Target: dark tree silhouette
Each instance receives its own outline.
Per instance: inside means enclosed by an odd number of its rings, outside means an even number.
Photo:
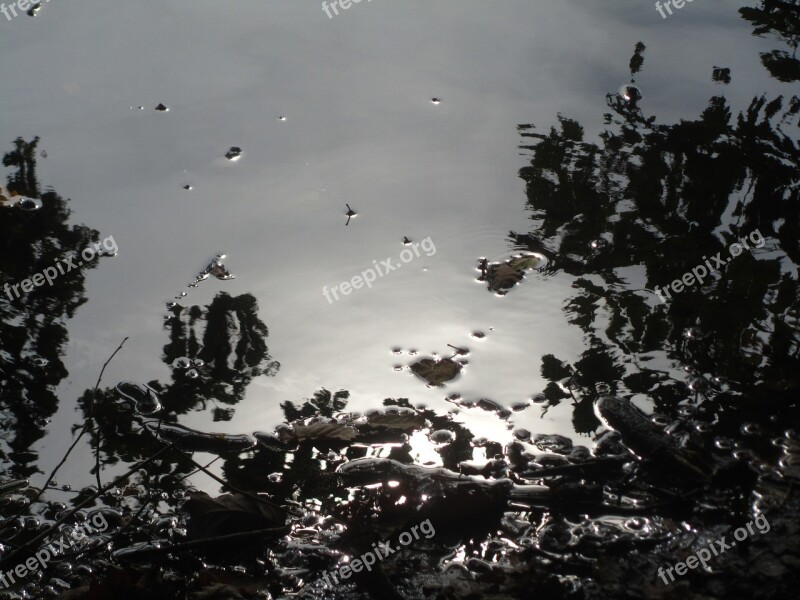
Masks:
[[[785,41],[791,52],[777,49],[770,52],[765,52],[761,54],[762,63],[772,76],[781,81],[786,82],[800,81],[800,61],[797,57],[797,49],[800,42],[800,0],[762,0],[758,7],[742,7],[739,12],[743,18],[753,24],[754,28],[753,35],[765,37],[772,37]]]
[[[555,267],[575,277],[575,293],[565,308],[570,322],[584,330],[589,348],[574,366],[572,378],[583,398],[591,398],[600,382],[622,392],[650,394],[661,410],[672,411],[676,402],[698,393],[711,394],[717,377],[730,380],[734,393],[765,394],[797,387],[799,362],[797,320],[800,303],[796,274],[800,256],[800,156],[797,145],[797,121],[800,98],[755,96],[748,108],[735,116],[724,97],[713,97],[700,118],[664,125],[615,94],[609,94],[605,129],[598,144],[585,140],[582,125],[562,115],[548,133],[537,133],[533,125],[520,125],[520,134],[531,141],[532,162],[519,173],[527,185],[528,207],[537,228],[528,234],[510,233],[514,247],[556,255]],[[699,284],[689,285],[679,294],[666,292],[663,304],[658,295],[669,284],[718,255],[728,260],[728,247],[744,237],[750,246]],[[557,378],[552,378],[548,400],[554,404],[567,394]],[[592,429],[594,416],[584,408],[577,430]],[[631,64],[641,68],[639,46]],[[685,366],[691,372],[684,378],[674,376]]]
[[[3,165],[13,169],[7,178],[9,191],[13,194],[37,198],[43,203],[39,210],[25,211],[14,205],[0,207],[0,341],[0,429],[8,451],[1,456],[10,463],[5,468],[11,476],[28,476],[38,471],[36,464],[37,454],[31,450],[32,445],[43,437],[47,419],[57,411],[58,400],[53,390],[68,374],[61,359],[68,337],[66,322],[84,302],[84,271],[97,265],[92,262],[57,277],[52,284],[35,287],[28,293],[12,287],[52,266],[66,255],[76,254],[99,239],[97,231],[81,225],[67,225],[70,215],[66,200],[50,189],[41,194],[36,172],[36,157],[39,140],[38,136],[29,143],[18,137],[14,149],[3,156]]]

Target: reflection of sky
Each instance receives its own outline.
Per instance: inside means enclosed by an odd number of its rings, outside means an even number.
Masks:
[[[253,382],[232,423],[215,423],[213,429],[244,432],[271,428],[279,418],[278,401],[304,399],[321,387],[350,389],[352,409],[374,405],[386,397],[406,397],[444,411],[447,392],[511,403],[541,391],[540,357],[547,352],[572,361],[583,348],[578,328],[566,327],[562,307],[571,283],[566,276],[531,280],[499,299],[475,282],[477,257],[501,258],[508,253],[507,231],[528,232],[517,124],[534,123],[545,132],[560,112],[580,121],[591,135],[600,131],[606,93],[628,80],[627,63],[637,40],[647,44],[644,71],[637,79],[644,92],[643,110],[666,121],[697,117],[711,95],[723,91],[739,109],[755,94],[774,88],[759,62],[758,51],[781,46],[755,38],[732,2],[697,1],[663,21],[650,2],[423,0],[361,2],[330,21],[317,2],[245,0],[234,3],[180,0],[127,3],[55,1],[45,5],[37,18],[0,19],[1,142],[5,151],[14,137],[40,135],[48,157],[39,161],[41,183],[72,199],[73,218],[114,236],[121,250],[87,278],[87,302],[70,323],[69,378],[61,387],[62,407],[50,431],[66,431],[75,418],[72,399],[93,385],[102,364],[124,335],[132,338],[104,375],[108,385],[122,379],[169,379],[160,357],[167,338],[162,326],[163,307],[217,251],[227,252],[235,281],[207,281],[186,300],[206,305],[217,291],[255,294],[269,330],[269,353],[283,365],[276,377]],[[395,363],[410,364],[412,357],[392,355],[392,347],[445,354],[448,343],[472,349],[463,378],[443,389],[428,389],[411,374],[393,372]],[[438,251],[329,306],[320,290],[351,278],[379,260],[399,257],[403,235],[419,241],[430,235]],[[568,403],[540,418],[536,408],[517,416],[516,423],[536,432],[571,433]],[[713,65],[732,67],[733,84],[721,89],[709,79]],[[41,450],[50,465],[66,444],[63,439]],[[231,164],[222,157],[231,145],[243,147],[243,159]],[[185,418],[184,423],[207,428],[208,416]],[[345,201],[359,212],[345,229]],[[488,333],[482,341],[468,337],[474,329]],[[171,108],[166,114],[152,110],[160,101]],[[461,415],[470,423],[483,416]]]

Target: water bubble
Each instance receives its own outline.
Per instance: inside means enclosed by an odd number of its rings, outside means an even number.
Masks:
[[[189,379],[197,379],[199,376],[199,372],[195,369],[189,369],[189,370],[185,372],[185,376]]]
[[[648,523],[648,520],[642,517],[634,517],[629,519],[624,522],[624,528],[635,531],[641,531],[645,529]]]
[[[155,110],[161,112],[165,112],[169,111],[169,108],[162,103],[159,103],[155,108]]]
[[[661,428],[665,428],[670,425],[672,421],[668,416],[661,414],[653,414],[650,419],[653,424]]]
[[[281,115],[278,117],[278,121],[285,121],[288,119],[285,116]]]
[[[756,457],[750,450],[746,449],[737,449],[732,452],[732,457],[738,460],[748,461],[754,461]]]
[[[525,441],[529,440],[531,436],[531,432],[526,429],[522,428],[513,431],[514,437],[521,441]]]
[[[392,351],[393,354],[398,355],[402,353],[402,349],[399,347],[393,347],[391,351]]]
[[[746,423],[741,426],[740,430],[743,435],[756,435],[760,433],[761,429],[758,424],[752,423]]]
[[[683,336],[687,339],[702,339],[703,337],[702,331],[699,328],[693,327],[692,328],[688,328],[683,331]]]
[[[180,357],[173,360],[172,366],[177,369],[188,369],[192,364],[190,359],[186,357]]]
[[[204,360],[200,359],[195,359],[192,361],[192,365],[197,368],[203,367],[206,364]]]
[[[42,357],[33,357],[35,358],[31,358],[31,363],[36,367],[41,368],[45,367],[49,364],[49,360]]]
[[[793,454],[782,456],[778,463],[780,467],[784,468],[791,467],[795,467],[800,466],[800,456]]]
[[[697,410],[695,407],[691,406],[683,405],[678,408],[677,411],[679,415],[685,417],[689,417],[695,414]]]
[[[268,475],[268,480],[273,483],[280,483],[283,479],[283,473],[279,472],[275,472]]]
[[[708,382],[705,378],[701,377],[697,377],[689,381],[688,386],[691,391],[698,393],[704,393],[708,388]]]
[[[21,210],[28,211],[33,211],[37,210],[41,208],[43,204],[41,200],[33,198],[26,197],[22,197],[16,202],[15,206],[19,207]]]
[[[435,97],[431,99],[431,103],[435,105],[439,105],[441,103],[441,99],[436,97]]]
[[[713,376],[711,379],[711,384],[718,390],[723,390],[729,388],[729,382],[727,378],[720,376]]]
[[[228,160],[233,161],[238,161],[242,154],[242,149],[239,147],[233,146],[226,152],[225,156]]]
[[[166,307],[168,310],[172,310],[180,306],[177,302],[171,301],[170,301],[166,303]]]
[[[182,187],[183,189],[187,191],[191,191],[193,188],[194,187],[190,184],[184,184]]]
[[[610,246],[610,242],[603,238],[598,238],[593,240],[589,244],[590,248],[595,251],[599,251],[604,249]]]
[[[640,89],[636,85],[632,84],[625,84],[621,86],[619,91],[619,95],[625,100],[629,102],[634,107],[638,101],[642,99],[642,94]]]
[[[72,490],[72,489],[71,485],[67,484],[65,484],[61,486],[61,490],[67,492]],[[52,482],[53,485],[58,485],[54,482]]]
[[[710,432],[712,428],[711,424],[710,424],[706,422],[699,422],[695,424],[695,430],[701,433],[705,433]]]
[[[714,446],[718,449],[725,451],[732,450],[735,446],[734,442],[727,438],[718,437],[714,439]]]

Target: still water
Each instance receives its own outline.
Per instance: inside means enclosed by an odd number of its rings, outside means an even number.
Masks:
[[[504,445],[554,433],[594,451],[601,425],[593,405],[603,395],[622,396],[663,424],[682,419],[723,446],[756,420],[767,438],[791,427],[778,408],[759,411],[736,407],[791,397],[798,385],[798,84],[799,79],[797,3],[693,1],[664,19],[651,2],[422,0],[360,2],[332,16],[317,2],[241,0],[235,3],[179,0],[126,3],[52,0],[33,13],[0,20],[0,142],[6,203],[0,209],[0,283],[19,284],[70,254],[100,242],[99,256],[16,298],[14,291],[0,294],[3,460],[5,474],[42,485],[91,415],[100,422],[103,484],[157,447],[136,424],[152,416],[198,430],[232,434],[274,431],[279,424],[316,413],[296,409],[312,398],[343,398],[335,409],[361,413],[397,403],[425,412],[429,422],[404,439],[414,463],[458,469],[458,462],[493,458],[472,436]],[[78,444],[56,478],[77,490],[97,483],[94,432]],[[113,390],[121,382],[151,386],[160,397],[151,411]],[[201,473],[188,479],[195,488],[217,495],[221,483]],[[214,462],[212,473],[229,479],[241,460]],[[126,340],[105,369],[94,402],[92,391],[108,358]],[[449,449],[444,429],[467,446]],[[367,456],[387,456],[388,448],[371,448]]]

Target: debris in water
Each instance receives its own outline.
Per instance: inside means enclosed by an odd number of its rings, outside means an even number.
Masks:
[[[250,435],[241,434],[206,433],[175,424],[171,425],[161,424],[150,422],[145,424],[148,431],[157,439],[171,443],[181,449],[192,452],[207,452],[220,455],[227,454],[238,454],[255,446],[256,442]]]
[[[159,103],[155,108],[156,111],[165,112],[169,111],[169,108],[162,103]]]
[[[453,379],[460,373],[462,366],[458,363],[450,359],[446,358],[437,361],[432,358],[424,358],[412,364],[410,369],[419,377],[427,381],[429,385],[438,387]]]
[[[233,161],[237,161],[241,157],[242,153],[242,149],[233,145],[226,153],[225,156],[228,160]]]
[[[159,411],[162,407],[157,394],[153,389],[148,386],[130,382],[121,382],[115,387],[122,397],[133,402],[136,412],[143,415],[150,415]]]
[[[346,202],[346,206],[348,210],[346,213],[348,219],[345,226],[349,225],[350,219],[356,216],[357,216],[357,212],[355,212]]]

